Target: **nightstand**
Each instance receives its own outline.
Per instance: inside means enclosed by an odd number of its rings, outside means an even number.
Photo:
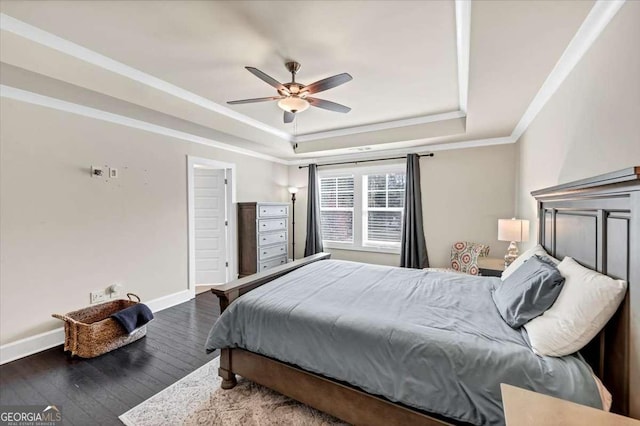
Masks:
[[[503,406],[507,426],[549,426],[553,425],[572,426],[580,426],[584,425],[597,426],[640,426],[640,421],[612,413],[523,389],[502,383],[501,387]]]
[[[478,265],[480,269],[480,276],[491,276],[500,277],[505,268],[504,263],[504,259],[498,258],[478,257]]]

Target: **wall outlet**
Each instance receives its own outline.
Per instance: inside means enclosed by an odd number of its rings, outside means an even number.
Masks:
[[[90,293],[90,304],[95,304],[104,302],[108,300],[109,298],[107,294],[104,290],[96,290]]]
[[[109,168],[109,177],[112,178],[118,178],[118,169],[116,168]]]

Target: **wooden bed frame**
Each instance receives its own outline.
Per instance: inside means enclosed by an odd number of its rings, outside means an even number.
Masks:
[[[555,257],[571,256],[584,265],[614,277],[627,280],[630,284],[627,296],[616,314],[601,333],[581,352],[613,396],[612,411],[640,419],[640,166],[616,172],[549,188],[531,193],[538,201],[539,219],[538,241]],[[223,378],[222,389],[229,389],[235,387],[237,374],[352,424],[369,425],[439,425],[460,423],[434,414],[427,413],[365,392],[348,384],[324,377],[283,362],[241,349],[226,348],[221,350],[219,375]],[[329,253],[321,253],[213,288],[212,292],[219,297],[222,312],[236,299],[251,290],[308,264],[330,258]]]

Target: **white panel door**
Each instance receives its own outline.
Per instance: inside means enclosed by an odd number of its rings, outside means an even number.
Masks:
[[[219,169],[212,169],[194,168],[194,175],[195,250],[196,285],[223,283],[227,281],[227,263],[226,248],[227,244],[226,209],[225,170]]]

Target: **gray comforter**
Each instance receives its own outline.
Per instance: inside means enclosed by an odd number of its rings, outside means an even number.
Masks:
[[[600,408],[600,398],[589,366],[576,356],[558,358],[537,356],[531,350],[521,332],[510,328],[499,315],[490,294],[499,278],[479,277],[328,260],[314,263],[294,271],[239,298],[221,315],[211,330],[205,347],[209,351],[224,347],[242,348],[299,366],[306,370],[344,381],[371,393],[449,418],[476,424],[504,424],[499,383],[506,383]]]

